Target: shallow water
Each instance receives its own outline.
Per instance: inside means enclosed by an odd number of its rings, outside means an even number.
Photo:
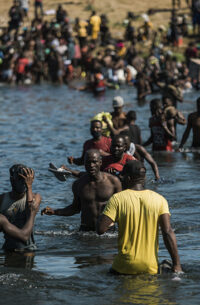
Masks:
[[[200,154],[187,151],[183,153],[157,153],[153,155],[157,161],[163,182],[158,184],[152,181],[154,177],[150,168],[147,164],[147,186],[165,196],[169,202],[172,225],[176,233],[181,260],[185,273],[180,279],[172,276],[151,276],[147,275],[119,277],[109,275],[108,270],[117,251],[117,233],[107,234],[100,237],[93,233],[82,233],[78,232],[80,216],[76,215],[72,217],[59,217],[37,216],[35,228],[35,237],[38,247],[35,257],[24,257],[15,254],[7,256],[0,250],[0,304],[6,305],[16,303],[21,304],[27,301],[31,304],[92,304],[100,303],[104,305],[111,304],[199,304],[200,264],[199,182]],[[92,116],[101,111],[112,111],[112,99],[113,95],[122,95],[126,102],[125,110],[137,110],[137,124],[141,127],[143,140],[149,136],[148,119],[150,115],[148,102],[142,106],[138,106],[134,89],[128,88],[117,91],[108,91],[105,97],[96,100],[92,95],[71,90],[66,87],[45,85],[40,87],[20,87],[16,88],[0,87],[0,157],[1,193],[10,189],[8,168],[15,163],[24,163],[34,168],[36,175],[33,189],[41,194],[43,199],[42,208],[48,204],[53,207],[59,208],[71,203],[72,197],[71,186],[74,180],[70,178],[65,182],[60,182],[54,178],[53,174],[47,171],[49,161],[59,165],[67,163],[66,157],[70,155],[80,156],[83,142],[90,137],[89,130],[89,121]],[[185,102],[178,105],[185,115],[195,110],[197,92],[185,94]],[[160,245],[159,256],[161,260],[169,257],[160,237]],[[184,127],[178,126],[178,139],[180,142]],[[187,143],[189,148],[191,141],[191,137]],[[0,242],[4,243],[1,235]]]

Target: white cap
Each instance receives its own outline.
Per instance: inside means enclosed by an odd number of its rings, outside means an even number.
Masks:
[[[121,96],[117,96],[113,98],[113,107],[115,108],[116,107],[120,107],[124,106],[124,101],[122,97]]]

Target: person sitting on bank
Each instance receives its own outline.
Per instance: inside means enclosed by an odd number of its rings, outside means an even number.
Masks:
[[[164,242],[172,260],[172,272],[182,272],[177,246],[175,234],[170,223],[170,216],[168,204],[165,198],[159,194],[153,191],[144,188],[146,170],[143,164],[139,161],[134,160],[127,163],[124,167],[123,172],[123,191],[116,194],[111,197],[97,223],[97,233],[100,235],[106,232],[113,223],[117,222],[118,226],[118,254],[113,261],[111,272],[118,274],[138,274],[142,273],[157,274],[159,269],[158,263],[159,225],[162,232]]]
[[[12,188],[11,192],[4,193],[0,195],[0,213],[7,217],[8,221],[20,229],[25,225],[30,216],[30,212],[29,205],[32,204],[36,206],[40,203],[41,199],[40,195],[32,193],[32,185],[34,178],[34,171],[22,164],[14,164],[10,169],[10,180]],[[5,250],[18,251],[32,251],[37,249],[33,236],[32,232],[30,238],[25,242],[6,234],[4,235],[5,241],[3,247]]]

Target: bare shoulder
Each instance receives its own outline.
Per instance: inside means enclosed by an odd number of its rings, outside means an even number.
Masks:
[[[116,186],[121,185],[121,183],[118,177],[115,176],[111,174],[107,173],[103,173],[104,175],[104,179],[108,181],[112,184]]]
[[[191,120],[196,119],[197,115],[197,112],[192,112],[194,113],[190,113],[188,116],[188,120]]]
[[[0,212],[0,227],[6,222],[8,222],[7,218],[2,214]]]
[[[79,188],[80,187],[84,185],[84,184],[88,182],[88,175],[89,174],[85,173],[81,175],[81,177],[74,181],[72,187],[73,192],[76,191],[76,193]]]

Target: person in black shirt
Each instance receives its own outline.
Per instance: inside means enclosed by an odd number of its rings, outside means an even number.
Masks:
[[[129,111],[127,114],[127,123],[129,127],[129,134],[131,142],[141,145],[142,143],[141,135],[141,131],[138,125],[135,124],[136,118],[136,112],[134,111]]]

